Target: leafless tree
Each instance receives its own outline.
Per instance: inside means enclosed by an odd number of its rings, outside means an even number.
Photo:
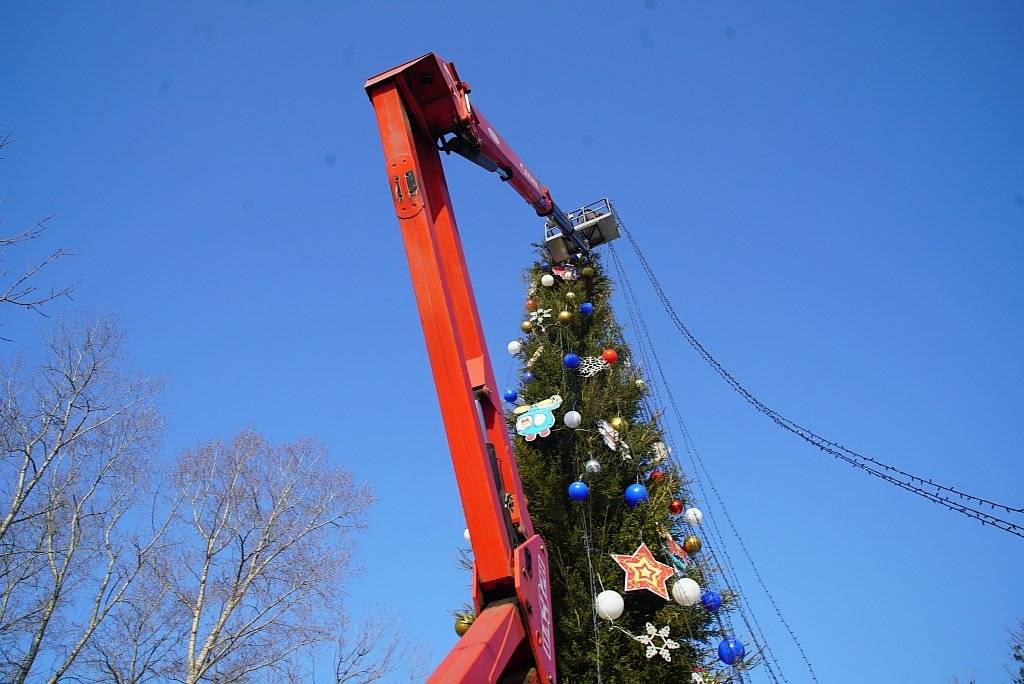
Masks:
[[[144,516],[149,504],[151,457],[163,426],[152,404],[158,383],[123,372],[124,340],[111,320],[101,319],[77,325],[59,324],[44,345],[44,357],[39,367],[28,372],[15,360],[0,367],[0,615],[0,676],[5,682],[58,681],[69,671],[105,619],[122,604],[136,580],[146,570],[170,519]]]
[[[70,298],[74,285],[58,288],[53,287],[41,291],[37,283],[39,274],[55,262],[71,253],[63,249],[57,249],[38,262],[29,264],[19,273],[10,276],[6,271],[0,274],[0,306],[5,304],[42,313],[46,304],[60,298]],[[50,217],[37,220],[32,226],[11,234],[0,234],[0,264],[4,261],[7,252],[10,248],[39,238],[45,231]],[[10,134],[0,134],[0,152],[13,142]]]
[[[325,448],[310,440],[275,445],[253,430],[245,430],[228,442],[215,441],[183,453],[178,460],[172,482],[183,503],[173,522],[171,552],[156,569],[172,596],[174,608],[164,622],[174,634],[183,635],[175,680],[191,684],[202,682],[248,682],[272,672],[274,681],[296,681],[301,675],[297,657],[329,642],[341,611],[342,582],[351,574],[352,533],[363,528],[365,510],[373,502],[368,486],[356,484],[349,473],[329,463]]]
[[[402,668],[407,671],[411,679],[423,680],[424,653],[418,645],[406,641],[397,627],[397,618],[393,615],[372,610],[354,632],[345,621],[334,640],[335,651],[333,660],[334,684],[369,684],[380,681]]]

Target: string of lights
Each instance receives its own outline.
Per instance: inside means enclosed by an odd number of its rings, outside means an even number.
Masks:
[[[1024,513],[1024,508],[1014,507],[969,493],[957,487],[938,483],[932,479],[913,474],[900,468],[854,451],[836,442],[827,439],[787,418],[767,405],[737,380],[707,349],[678,316],[648,260],[629,229],[620,221],[621,232],[626,236],[638,260],[668,316],[682,336],[695,351],[726,383],[756,410],[765,415],[777,425],[837,459],[908,492],[982,523],[1024,538],[1024,526],[982,510],[978,505],[1009,513]]]
[[[627,310],[633,329],[637,331],[637,348],[643,364],[657,370],[657,375],[650,387],[659,404],[671,406],[686,451],[695,467],[690,470],[704,500],[711,503],[703,482],[707,480],[715,495],[719,508],[727,514],[724,504],[707,469],[699,458],[666,378],[648,329],[641,316],[639,302],[613,244],[609,248],[617,274],[617,281],[623,284],[623,292]],[[738,611],[756,646],[763,655],[762,663],[773,682],[788,682],[776,657],[740,585],[739,578],[728,552],[728,548],[711,512],[706,510],[705,520],[712,543],[711,555],[726,576],[727,586],[731,584],[736,589]],[[752,558],[747,551],[747,559],[754,568],[762,588],[769,597],[777,614],[797,644],[814,680],[814,673],[798,641],[772,598],[759,574]],[[667,401],[660,395],[659,380],[668,395]],[[729,522],[735,534],[736,528],[729,516]],[[703,473],[703,477],[697,470],[698,463]],[[720,552],[726,562],[717,558]]]

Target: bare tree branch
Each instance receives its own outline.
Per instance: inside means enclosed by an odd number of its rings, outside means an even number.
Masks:
[[[161,618],[146,629],[131,630],[134,651],[149,643],[174,644],[169,662],[149,670],[187,684],[203,682],[247,682],[271,673],[273,681],[299,681],[298,657],[333,641],[343,582],[351,573],[352,536],[364,527],[364,514],[372,499],[367,486],[355,484],[350,474],[328,462],[326,450],[310,440],[275,445],[253,430],[245,430],[228,442],[214,441],[180,455],[170,482],[183,504],[174,517],[165,546],[152,567],[161,584]],[[122,676],[124,682],[141,682],[143,669],[116,658],[113,641],[97,644],[97,671],[136,672],[135,678]],[[138,613],[133,619],[139,626],[147,617]]]
[[[32,311],[45,316],[45,306],[55,300],[65,298],[70,299],[77,282],[64,287],[40,288],[37,282],[41,273],[53,264],[72,253],[63,249],[57,249],[36,263],[30,263],[17,275],[8,277],[8,272],[0,272],[0,305],[8,305]],[[46,217],[36,221],[33,225],[13,234],[7,235],[0,234],[0,265],[4,262],[8,249],[19,246],[43,236],[52,217]],[[0,134],[0,152],[12,143],[13,139],[10,134]]]
[[[419,680],[423,678],[425,664],[423,650],[418,646],[407,642],[398,628],[396,616],[386,613],[370,612],[353,635],[347,623],[343,622],[335,643],[334,670],[334,684],[369,684],[379,681],[403,668],[409,671],[409,677]]]
[[[124,352],[123,338],[109,319],[99,319],[76,325],[60,323],[44,345],[46,357],[38,369],[27,375],[15,361],[0,370],[0,582],[0,677],[9,682],[44,681],[55,683],[69,671],[106,618],[118,608],[159,544],[170,518],[148,530],[135,520],[146,504],[145,492],[151,490],[151,458],[163,425],[152,404],[158,386],[155,382],[125,374],[120,368]]]

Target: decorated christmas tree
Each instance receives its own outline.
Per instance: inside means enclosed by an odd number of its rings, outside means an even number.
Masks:
[[[533,524],[548,543],[559,677],[566,682],[603,681],[624,682],[666,682],[715,681],[715,650],[722,639],[721,614],[732,596],[711,589],[713,569],[701,549],[701,511],[687,502],[685,475],[670,456],[638,364],[632,357],[610,305],[611,285],[597,256],[553,265],[541,260],[527,270],[523,337],[509,343],[509,351],[521,360],[519,386],[505,390],[511,425],[516,433],[516,454]],[[727,646],[724,660],[742,664],[742,645]]]

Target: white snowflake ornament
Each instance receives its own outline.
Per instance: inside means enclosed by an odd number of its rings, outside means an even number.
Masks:
[[[581,360],[579,368],[579,373],[585,377],[591,377],[611,366],[601,357],[586,357]]]
[[[551,313],[552,309],[542,309],[538,308],[538,309],[530,313],[529,320],[532,323],[540,327],[541,330],[545,330],[544,320],[551,318],[552,314]]]
[[[646,645],[645,657],[649,659],[659,654],[666,662],[671,662],[671,655],[670,650],[679,648],[679,644],[670,638],[669,639],[670,629],[668,625],[663,626],[658,630],[652,623],[646,623],[646,634],[632,637],[637,641]]]

